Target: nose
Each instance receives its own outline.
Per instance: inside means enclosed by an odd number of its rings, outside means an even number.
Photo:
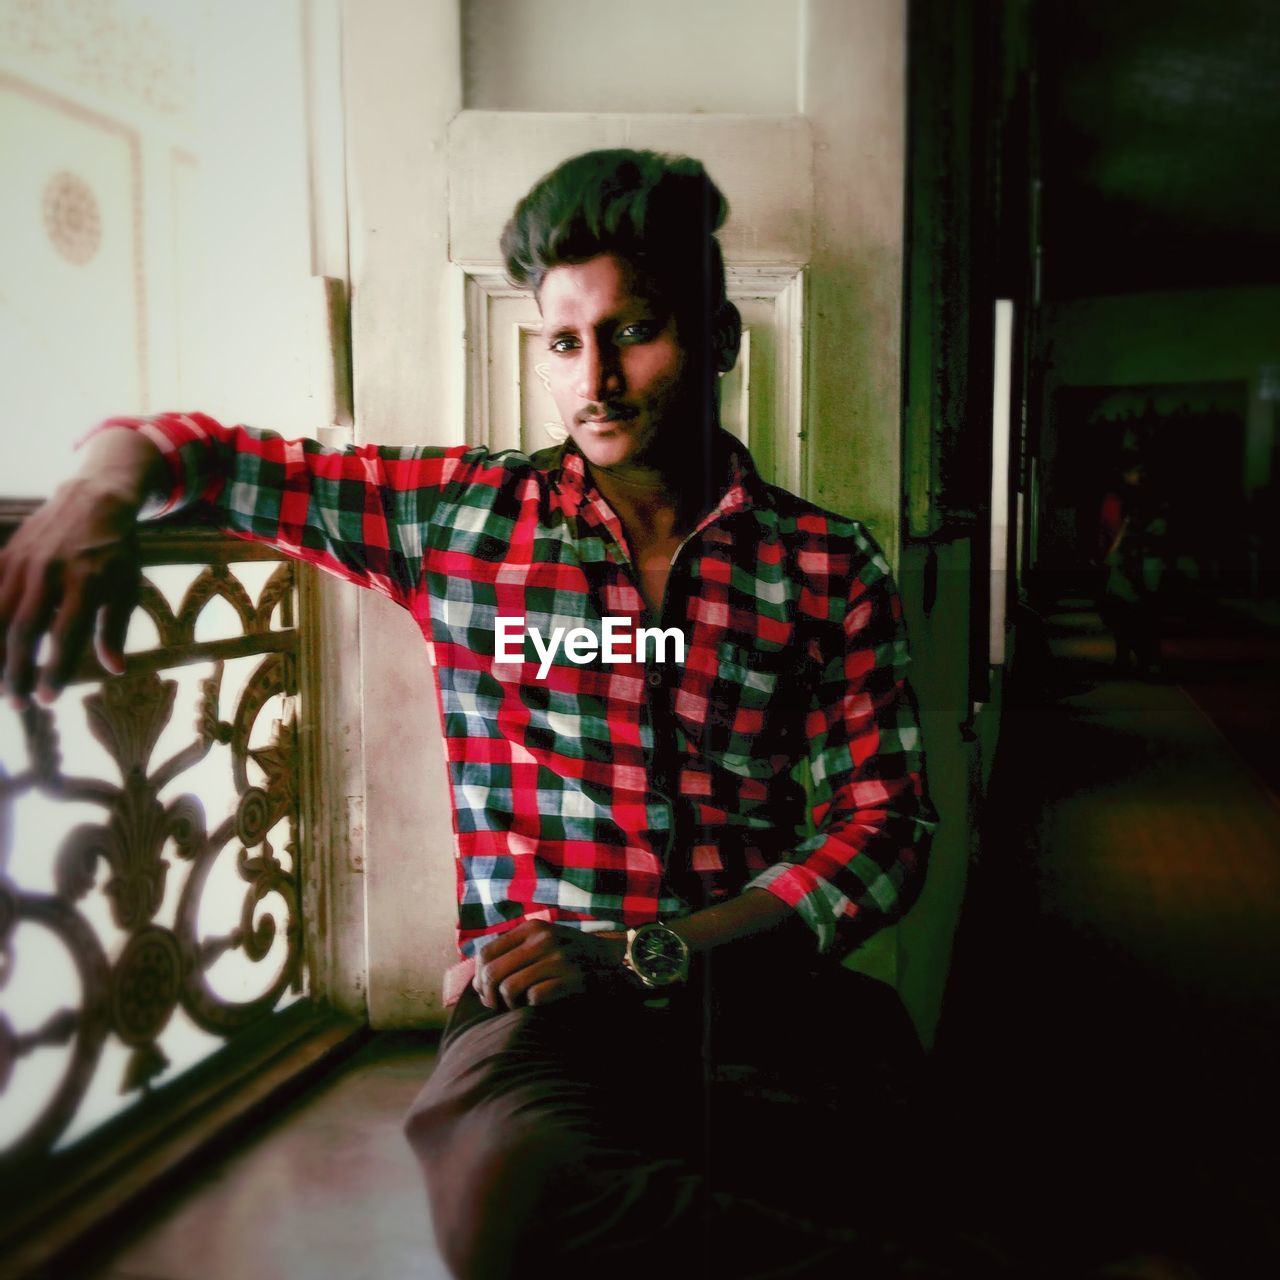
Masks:
[[[617,351],[613,344],[594,342],[584,343],[579,356],[575,391],[581,399],[591,401],[602,401],[619,394],[622,389],[622,373]]]

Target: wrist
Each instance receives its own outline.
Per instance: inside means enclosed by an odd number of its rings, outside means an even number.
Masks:
[[[673,928],[663,922],[653,921],[627,931],[624,964],[644,988],[659,995],[668,989],[687,985],[690,965],[690,950],[686,942]]]
[[[627,930],[612,930],[594,935],[603,944],[606,957],[606,968],[615,969],[624,965],[627,945]]]
[[[128,536],[136,526],[142,503],[135,486],[127,476],[106,473],[98,474],[81,472],[58,486],[50,502],[63,506],[64,511],[77,513],[81,518],[79,526],[82,534],[80,549],[86,550],[105,542],[113,542]]]
[[[807,964],[815,953],[813,932],[793,907],[767,889],[749,887],[742,894],[668,922],[688,946],[695,969],[706,964],[713,953],[733,956],[735,964],[748,957],[774,955],[782,965]]]
[[[149,498],[161,488],[163,463],[159,449],[140,432],[126,427],[109,427],[95,433],[83,446],[81,468],[70,482],[80,493],[131,508],[134,514],[141,510]]]

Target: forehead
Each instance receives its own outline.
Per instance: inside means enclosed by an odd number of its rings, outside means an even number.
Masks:
[[[629,261],[612,254],[602,254],[579,263],[564,264],[547,270],[538,293],[538,303],[545,324],[594,324],[627,311],[644,310],[654,307],[657,301],[652,290],[647,288],[641,275]]]

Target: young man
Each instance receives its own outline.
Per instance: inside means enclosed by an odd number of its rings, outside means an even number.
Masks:
[[[454,1005],[438,1065],[409,1120],[442,1250],[458,1276],[506,1276],[555,1264],[635,1275],[658,1261],[688,1274],[823,1274],[836,1248],[876,1275],[877,1198],[853,1172],[887,1159],[878,1109],[912,1050],[899,1008],[836,961],[906,907],[918,890],[931,817],[906,669],[901,610],[882,555],[860,526],[761,482],[746,451],[717,424],[716,377],[735,363],[740,333],[715,235],[728,207],[697,161],[610,150],[573,158],[542,180],[518,206],[501,242],[510,276],[536,293],[565,445],[530,457],[475,448],[326,449],[185,414],[113,421],[89,443],[86,468],[19,531],[0,561],[6,684],[17,700],[33,692],[35,643],[47,628],[56,641],[36,692],[50,698],[66,680],[99,611],[99,654],[116,671],[135,577],[127,535],[144,504],[169,512],[200,500],[218,523],[382,592],[411,610],[434,648],[458,837],[460,962],[446,984]],[[811,1220],[857,1226],[862,1236],[810,1229]],[[667,633],[662,654],[641,629]]]

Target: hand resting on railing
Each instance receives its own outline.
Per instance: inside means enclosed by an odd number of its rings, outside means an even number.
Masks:
[[[51,703],[71,677],[91,635],[96,637],[96,652],[103,667],[113,675],[124,670],[123,646],[129,618],[137,599],[140,568],[134,528],[147,497],[159,487],[163,463],[158,448],[143,436],[125,428],[110,428],[95,434],[85,446],[82,468],[20,526],[0,553],[0,668],[4,688],[15,707],[25,706],[32,694]],[[51,644],[37,675],[37,660],[46,634]]]

